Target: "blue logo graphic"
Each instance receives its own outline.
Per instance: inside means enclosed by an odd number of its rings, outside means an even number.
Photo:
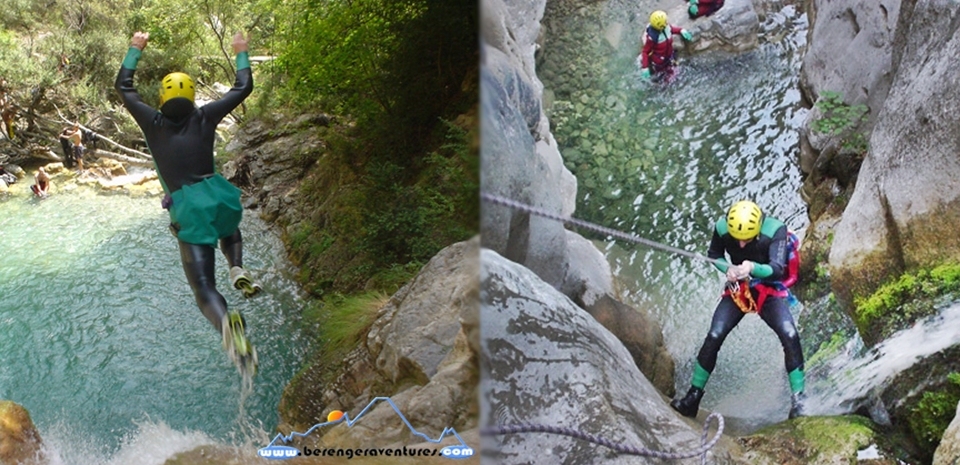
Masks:
[[[260,457],[261,457],[273,460],[283,460],[298,456],[299,454],[299,450],[295,448],[287,446],[281,446],[271,445],[257,450]]]
[[[463,459],[472,457],[474,452],[472,448],[468,446],[460,444],[462,445],[453,445],[445,447],[441,450],[441,455],[446,458],[455,459]]]
[[[351,427],[377,403],[383,401],[388,403],[414,436],[417,436],[428,442],[439,443],[448,435],[452,435],[460,441],[460,445],[450,445],[441,449],[441,456],[452,459],[462,459],[472,457],[475,451],[468,446],[454,429],[449,427],[444,429],[436,440],[416,430],[409,422],[390,398],[386,397],[376,397],[352,420],[345,411],[343,417],[337,420],[318,423],[302,433],[294,432],[287,436],[279,434],[265,447],[258,449],[258,453],[261,457],[276,460],[284,460],[300,455],[299,450],[290,446],[274,445],[279,441],[286,443],[292,441],[294,437],[304,437],[316,430],[325,426],[346,422],[347,426]]]

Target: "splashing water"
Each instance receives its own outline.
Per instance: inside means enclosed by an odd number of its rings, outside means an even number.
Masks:
[[[822,378],[812,377],[808,386],[808,399],[807,408],[810,414],[821,415],[835,415],[849,413],[887,387],[898,374],[910,368],[924,358],[960,343],[960,303],[953,303],[942,310],[939,314],[920,320],[911,327],[898,332],[871,349],[865,351],[863,343],[858,337],[849,340],[838,354],[832,357],[816,370],[828,374]]]

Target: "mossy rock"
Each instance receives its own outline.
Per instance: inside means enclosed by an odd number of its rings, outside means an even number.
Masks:
[[[760,430],[750,436],[742,437],[737,441],[748,451],[747,456],[756,459],[752,463],[763,463],[768,458],[772,458],[774,463],[782,465],[803,465],[857,463],[857,452],[875,444],[878,438],[869,419],[856,415],[847,415],[834,417],[803,417],[780,423]]]
[[[852,316],[864,341],[870,344],[877,342],[925,317],[935,314],[940,306],[955,300],[960,292],[960,263],[945,263],[930,269],[922,269],[902,274],[879,287],[872,295],[864,298],[856,298]]]
[[[869,297],[884,283],[902,274],[903,270],[901,264],[891,259],[886,252],[874,252],[863,258],[856,267],[830,267],[831,289],[840,305],[848,312],[855,323],[864,342],[871,347],[883,339],[880,330],[886,315],[870,315],[858,312],[855,302]]]

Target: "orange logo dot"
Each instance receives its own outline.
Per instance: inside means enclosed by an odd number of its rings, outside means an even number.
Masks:
[[[343,418],[344,414],[342,411],[338,410],[333,410],[328,414],[327,419],[328,422],[334,422],[339,420]]]

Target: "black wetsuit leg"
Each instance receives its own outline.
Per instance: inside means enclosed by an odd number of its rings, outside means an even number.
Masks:
[[[716,364],[718,353],[725,339],[730,332],[742,319],[744,314],[737,306],[729,296],[724,296],[718,304],[713,316],[710,329],[701,348],[697,357],[697,361],[701,367],[711,374],[714,369]]]
[[[216,290],[215,273],[215,252],[212,247],[186,243],[178,240],[183,268],[188,281],[194,293],[197,304],[204,315],[219,332],[221,328],[221,321],[227,310],[226,299]]]
[[[221,238],[219,242],[221,251],[227,260],[229,265],[231,268],[235,266],[239,267],[243,267],[242,254],[242,238],[239,227],[233,234],[224,238]]]
[[[804,360],[798,331],[789,309],[786,298],[782,298],[770,296],[765,301],[760,313],[761,319],[777,334],[783,348],[786,371],[789,373],[798,368],[803,369]]]

